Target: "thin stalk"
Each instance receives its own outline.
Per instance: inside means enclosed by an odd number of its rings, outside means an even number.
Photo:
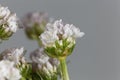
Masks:
[[[62,75],[62,79],[65,80],[69,80],[69,76],[67,66],[66,62],[66,58],[62,58],[61,60],[60,58],[60,63]]]
[[[43,46],[42,45],[42,43],[40,39],[38,37],[37,40],[39,47]]]

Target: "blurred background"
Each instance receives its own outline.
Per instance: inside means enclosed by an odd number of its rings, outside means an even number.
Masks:
[[[69,23],[73,23],[75,26],[80,27],[81,31],[85,32],[85,36],[81,39],[77,39],[77,44],[75,49],[72,55],[70,56],[69,56],[68,60],[70,60],[70,63],[68,64],[70,76],[71,80],[120,80],[120,35],[119,37],[120,31],[120,0],[0,0],[0,4],[4,6],[8,6],[12,11],[16,13],[19,18],[23,17],[26,13],[35,11],[46,12],[47,12],[49,16],[54,18],[57,19],[64,19],[62,20]],[[10,38],[9,41],[4,41],[3,44],[0,44],[0,51],[2,51],[8,48],[13,47],[19,47],[24,46],[27,51],[27,56],[29,59],[29,53],[34,50],[38,48],[37,42],[36,41],[28,40],[24,34],[24,30],[20,30]]]

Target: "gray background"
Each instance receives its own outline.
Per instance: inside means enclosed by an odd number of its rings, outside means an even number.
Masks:
[[[41,11],[48,12],[49,16],[53,17],[54,18],[59,19],[61,18],[66,22],[72,23],[79,27],[80,27],[81,31],[83,31],[87,34],[82,38],[77,40],[77,44],[75,49],[72,55],[67,59],[71,61],[68,66],[69,66],[69,69],[71,80],[120,80],[120,30],[120,0],[0,0],[0,4],[1,4],[5,6],[9,6],[9,7],[12,11],[16,12],[19,17],[22,17],[25,13],[33,11]],[[9,41],[6,41],[2,43],[4,44],[0,44],[0,51],[2,51],[7,48],[12,47],[17,47],[24,46],[28,51],[28,56],[30,51],[32,51],[38,47],[35,41],[31,41],[27,39],[22,30],[18,30],[16,34],[11,37]]]

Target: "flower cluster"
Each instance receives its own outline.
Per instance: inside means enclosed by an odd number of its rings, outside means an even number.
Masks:
[[[6,80],[7,79],[8,80],[18,80],[22,78],[23,77],[21,73],[22,69],[22,67],[20,69],[19,66],[26,66],[25,65],[26,63],[24,55],[24,51],[25,51],[23,47],[19,48],[12,48],[4,50],[0,55],[0,59],[1,63],[0,65],[3,65],[0,67],[5,67],[0,69],[2,70],[0,72],[3,70],[4,70],[4,73],[6,73],[6,76],[4,77],[6,79],[2,79],[1,78],[3,78],[2,76],[0,79],[0,80]],[[18,72],[20,76],[21,74],[21,77],[17,76],[18,74]],[[9,71],[9,73],[6,72],[7,71]],[[1,72],[0,76],[2,74]],[[10,76],[12,77],[9,77]]]
[[[0,67],[0,75],[1,75],[3,76],[0,76],[0,80],[7,80],[5,79],[12,80],[20,80],[18,79],[25,80],[36,80],[37,78],[33,76],[38,76],[40,80],[42,79],[45,80],[57,80],[57,75],[58,71],[57,70],[59,66],[59,61],[57,59],[49,57],[49,55],[48,57],[44,51],[44,48],[41,48],[36,50],[32,52],[31,51],[30,58],[33,61],[30,63],[28,63],[25,58],[24,55],[25,57],[24,53],[25,55],[25,50],[22,46],[21,48],[10,48],[3,51],[0,55],[0,65],[3,65],[1,66]],[[2,75],[3,71],[5,73]]]
[[[29,13],[24,17],[23,17],[22,21],[25,27],[25,28],[30,27],[32,27],[36,25],[42,25],[40,24],[44,22],[45,23],[46,23],[48,19],[47,13],[39,12],[31,12],[33,13]]]
[[[41,34],[40,38],[44,47],[45,47],[46,51],[48,54],[49,55],[53,57],[61,57],[69,55],[72,51],[74,47],[75,43],[75,39],[78,37],[81,37],[85,34],[82,32],[80,32],[80,29],[75,27],[73,24],[65,24],[61,21],[63,20],[56,20],[56,21],[52,23],[48,23],[46,26],[46,31],[45,29],[44,33]]]
[[[48,17],[47,13],[39,12],[34,12],[30,13],[28,13],[28,14],[24,16],[26,17],[23,17],[22,21],[24,29],[25,29],[25,32],[28,38],[31,39],[37,39],[42,32],[44,31],[46,23],[48,22]]]
[[[0,5],[0,38],[1,40],[8,39],[11,35],[17,31],[18,27],[17,20],[18,20],[15,13],[13,13],[7,8],[9,7],[4,7]]]
[[[54,58],[50,58],[50,57],[45,54],[47,53],[45,53],[43,48],[39,48],[41,49],[38,49],[33,52],[32,52],[30,56],[33,63],[31,64],[33,64],[33,68],[34,72],[37,71],[38,71],[38,72],[41,76],[43,78],[46,80],[50,80],[48,79],[53,80],[57,79],[57,74],[56,76],[57,72],[57,69],[59,65],[59,61],[58,60]]]
[[[3,60],[4,59],[5,60],[9,60],[15,62],[15,64],[19,64],[21,61],[21,63],[25,63],[24,52],[25,51],[23,47],[19,48],[13,48],[7,49],[0,54],[0,59]]]
[[[4,60],[0,61],[0,80],[20,80],[21,77],[20,72],[14,65],[14,62],[11,62],[7,60]]]

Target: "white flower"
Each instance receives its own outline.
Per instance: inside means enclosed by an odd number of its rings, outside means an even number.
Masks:
[[[19,80],[21,77],[20,73],[18,69],[14,67],[14,63],[7,60],[3,60],[1,61],[0,62],[0,80],[7,80],[5,79],[10,80]]]
[[[47,13],[41,12],[32,12],[27,14],[21,19],[22,23],[21,25],[20,23],[21,28],[24,28],[25,30],[25,32],[28,38],[34,40],[36,40],[37,37],[38,39],[42,32],[43,33],[44,32],[46,25],[49,19]]]
[[[7,22],[9,26],[8,29],[13,32],[16,32],[18,27],[18,25],[16,21],[17,21],[17,19],[16,14],[11,14],[8,19]]]
[[[10,72],[9,76],[8,74],[6,78],[9,80],[19,80],[21,78],[20,71],[16,68],[12,68],[10,71]]]
[[[45,32],[41,34],[40,39],[41,39],[44,46],[47,47],[54,46],[56,40],[57,41],[59,42],[59,40],[68,39],[74,40],[72,41],[74,42],[77,37],[82,37],[84,34],[84,32],[80,32],[80,29],[75,27],[73,24],[63,24],[62,20],[60,19],[61,20],[57,20],[53,23],[49,23],[47,24]]]
[[[41,33],[41,38],[42,42],[45,47],[47,46],[51,46],[55,45],[55,41],[59,39],[57,35],[56,36],[57,32],[55,31],[45,31],[42,35]]]
[[[43,48],[39,48],[41,49],[38,49],[33,52],[32,52],[30,56],[34,64],[35,63],[36,63],[39,70],[40,70],[49,75],[51,75],[53,72],[53,75],[55,71],[56,73],[57,69],[58,65],[59,65],[59,61],[58,60],[54,58],[50,58],[50,57],[46,55]],[[37,67],[33,67],[33,69],[35,68]]]
[[[7,18],[10,15],[10,10],[8,9],[8,7],[2,7],[2,6],[0,6],[0,18],[4,18],[4,19]],[[5,18],[4,17],[5,17]]]
[[[49,14],[45,13],[36,12],[32,14],[31,19],[32,23],[39,23],[39,24],[43,22],[44,21],[48,20],[48,15]]]
[[[24,57],[24,48],[22,47],[20,48],[14,48],[8,49],[1,53],[0,56],[3,58],[1,59],[8,60],[16,62],[14,63],[17,64],[21,61],[22,62],[24,62],[25,61],[23,55]]]
[[[56,70],[54,70],[54,66],[49,62],[44,63],[46,64],[38,64],[39,71],[40,70],[41,70],[45,73],[50,76],[51,75],[53,74],[50,74],[56,72]]]
[[[57,20],[53,23],[48,23],[46,26],[46,27],[48,31],[55,31],[59,34],[63,34],[63,29],[62,29],[64,25],[63,24],[62,20]]]
[[[48,20],[48,14],[43,12],[31,12],[33,13],[29,13],[23,17],[22,21],[25,28],[35,27],[33,26],[36,24],[40,26],[42,23],[43,22],[47,22]]]
[[[51,22],[46,25],[46,29],[40,36],[40,38],[47,54],[52,57],[60,58],[61,57],[65,57],[71,54],[75,46],[76,40],[76,38],[81,37],[84,35],[84,32],[81,32],[79,28],[77,28],[72,24],[64,24],[61,19],[59,20],[57,20],[54,22],[53,23]]]
[[[63,36],[64,38],[71,37],[75,38],[80,37],[82,37],[84,34],[84,32],[80,32],[80,29],[75,27],[73,24],[69,25],[71,24],[66,24],[63,28],[63,32],[64,32]]]
[[[9,31],[13,32],[13,33],[17,31],[18,27],[18,23],[17,22],[18,20],[16,14],[9,11],[11,10],[7,9],[9,8],[7,7],[0,6],[0,26],[2,26],[5,30],[5,32],[9,32]]]
[[[44,71],[42,72],[50,76],[51,75],[52,75],[57,72],[58,65],[55,65],[53,64],[49,61],[48,61],[44,64],[38,64],[38,69],[42,71]]]

